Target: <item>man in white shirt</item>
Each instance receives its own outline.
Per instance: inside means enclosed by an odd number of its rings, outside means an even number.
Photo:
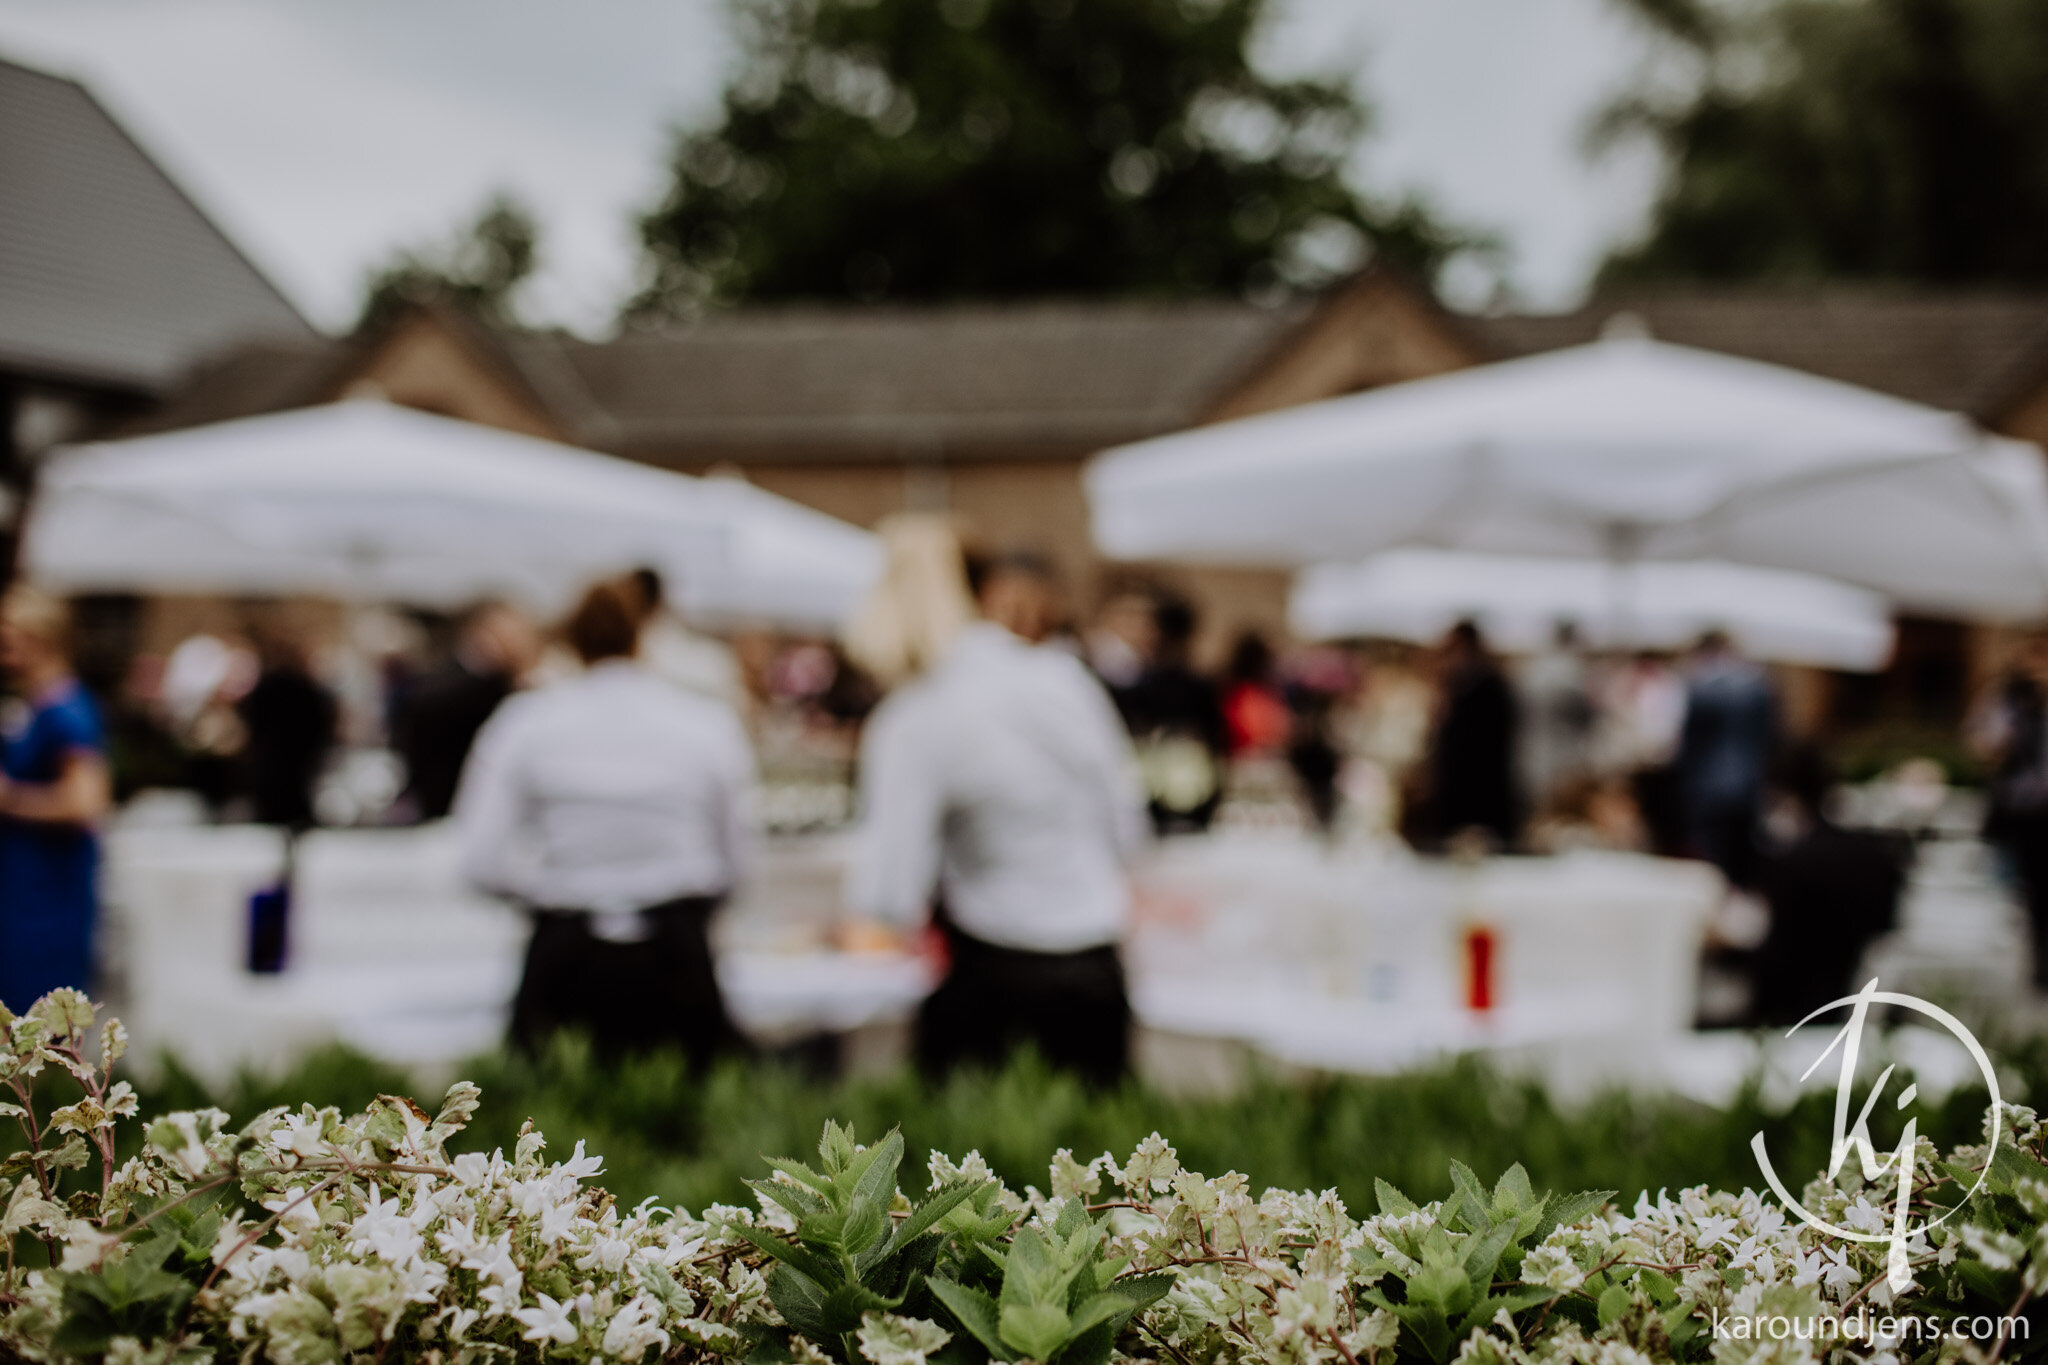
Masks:
[[[1126,866],[1149,834],[1143,794],[1125,730],[1101,684],[1070,654],[1035,645],[1029,635],[1044,628],[1042,570],[1025,561],[999,561],[970,576],[982,619],[962,630],[933,670],[890,695],[869,721],[860,756],[864,831],[846,893],[854,912],[906,926],[924,918],[936,897],[952,960],[951,972],[922,1012],[919,1057],[926,1070],[942,1073],[963,1060],[998,1065],[1018,1043],[1032,1042],[1047,1059],[1105,1084],[1117,1080],[1127,1064],[1129,1010],[1117,947],[1131,904]]]
[[[697,1062],[736,1041],[713,974],[707,935],[709,915],[742,875],[748,844],[745,811],[753,761],[741,726],[728,706],[680,690],[643,669],[635,658],[638,616],[625,588],[607,583],[587,592],[567,631],[586,668],[581,674],[507,700],[480,731],[464,772],[455,807],[466,873],[478,886],[528,907],[536,922],[511,1023],[514,1042],[532,1051],[559,1027],[583,1028],[606,1055],[680,1043]]]

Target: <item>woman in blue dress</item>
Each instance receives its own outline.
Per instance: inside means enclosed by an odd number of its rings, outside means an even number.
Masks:
[[[0,704],[0,1001],[17,1014],[56,987],[90,988],[99,848],[94,826],[110,809],[111,791],[103,734],[96,707],[71,671],[68,653],[68,614],[60,602],[36,590],[17,586],[0,599],[0,667],[12,694]]]

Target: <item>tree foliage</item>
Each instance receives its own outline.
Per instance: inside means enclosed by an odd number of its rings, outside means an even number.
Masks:
[[[1772,0],[1759,6],[1734,0],[1624,0],[1659,36],[1672,63],[1605,114],[1602,136],[1647,135],[1665,158],[1665,176],[1645,238],[1609,259],[1606,278],[1784,279],[1841,277],[1961,284],[2048,281],[2048,6],[2037,0]]]
[[[514,302],[518,287],[530,276],[537,262],[538,228],[529,211],[509,197],[501,194],[487,203],[474,221],[450,240],[431,247],[405,249],[371,274],[356,329],[359,333],[377,326],[401,309],[441,299],[458,303],[485,321],[507,326],[516,320]]]
[[[1178,294],[1273,291],[1319,284],[1372,252],[1426,273],[1472,240],[1446,229],[1415,201],[1380,208],[1347,186],[1342,169],[1368,124],[1365,108],[1341,83],[1266,79],[1247,58],[1266,0],[733,0],[745,55],[714,126],[678,135],[668,194],[643,220],[646,284],[628,313],[644,316],[687,312],[707,302],[801,298],[918,299],[1065,294]]]

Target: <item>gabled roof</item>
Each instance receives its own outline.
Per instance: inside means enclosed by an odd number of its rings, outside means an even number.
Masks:
[[[58,380],[148,392],[164,391],[198,358],[227,346],[269,337],[308,340],[315,334],[302,316],[77,82],[0,59],[0,369]]]
[[[1832,287],[1808,290],[1660,290],[1606,296],[1569,315],[1470,318],[1467,328],[1500,359],[1592,341],[1610,321],[1629,314],[1658,339],[1779,364],[1995,422],[2009,407],[2048,379],[2048,294],[1930,291]]]
[[[1327,344],[1334,295],[1273,310],[1230,301],[998,304],[921,308],[814,307],[741,310],[598,343],[555,332],[494,332],[453,307],[424,310],[499,385],[554,422],[562,439],[663,463],[1072,456],[1205,421],[1265,367]],[[1497,360],[1592,340],[1619,314],[1631,314],[1657,338],[1769,361],[1973,415],[1992,426],[2048,383],[2048,295],[1827,290],[1798,292],[1664,290],[1602,300],[1570,314],[1435,318],[1446,344],[1432,364]],[[330,400],[343,392],[380,343],[376,338],[249,347],[218,357],[143,425],[158,430]]]
[[[556,333],[511,334],[504,341],[532,385],[581,440],[638,455],[674,451],[800,459],[808,454],[947,455],[1056,449],[1074,454],[1190,425],[1307,316],[1307,305],[1273,309],[1211,301],[1174,303],[1080,302],[923,308],[782,308],[723,313],[685,325],[594,344]]]

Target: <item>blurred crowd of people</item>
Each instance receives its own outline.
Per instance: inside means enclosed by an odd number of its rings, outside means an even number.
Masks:
[[[1564,621],[1547,648],[1511,663],[1496,656],[1475,623],[1457,623],[1435,647],[1382,643],[1276,649],[1254,632],[1237,637],[1214,670],[1198,662],[1202,621],[1190,600],[1154,582],[1120,584],[1084,626],[1066,611],[1055,572],[1041,557],[973,552],[942,518],[908,518],[890,528],[888,574],[843,641],[727,645],[688,629],[649,569],[593,585],[555,630],[503,602],[480,602],[431,633],[387,633],[340,667],[277,617],[253,611],[241,632],[196,634],[133,675],[128,701],[143,707],[217,812],[297,830],[338,818],[326,794],[341,750],[376,745],[396,757],[388,792],[337,813],[356,824],[455,820],[469,878],[528,911],[534,925],[511,1032],[527,1048],[573,1026],[610,1052],[674,1042],[700,1059],[741,1044],[719,998],[706,926],[746,873],[761,752],[779,723],[831,739],[858,780],[861,832],[845,892],[848,944],[921,946],[948,964],[943,984],[924,1006],[918,1056],[930,1070],[995,1060],[1020,1043],[1104,1083],[1125,1072],[1129,1008],[1118,947],[1131,906],[1128,866],[1149,838],[1194,834],[1263,807],[1327,833],[1399,836],[1423,852],[1467,856],[1595,848],[1703,858],[1769,911],[1763,932],[1721,949],[1752,979],[1752,1018],[1786,1022],[1845,991],[1864,946],[1895,923],[1906,865],[1896,844],[1837,825],[1828,798],[1835,777],[1813,748],[1788,741],[1771,675],[1716,632],[1679,657],[1591,652]],[[55,985],[88,983],[98,856],[94,833],[118,785],[99,711],[70,668],[65,606],[20,586],[0,602],[0,665],[13,685],[0,730],[0,999],[16,1009]],[[2037,973],[2048,964],[2048,643],[2036,640],[1971,722],[1971,737],[1993,767],[1987,835],[2006,855],[2035,919]]]
[[[1284,772],[1293,802],[1319,828],[1398,834],[1421,851],[1463,856],[1592,848],[1702,859],[1719,868],[1738,899],[1760,910],[1760,928],[1711,945],[1716,960],[1746,982],[1742,1019],[1787,1023],[1848,992],[1864,949],[1896,924],[1909,852],[1899,841],[1839,826],[1827,798],[1837,779],[1817,748],[1789,738],[1770,674],[1715,631],[1682,656],[1590,653],[1569,621],[1560,623],[1548,648],[1511,664],[1494,655],[1476,624],[1461,621],[1432,649],[1382,643],[1348,649],[1317,645],[1280,658],[1258,635],[1240,637],[1219,674],[1204,677],[1187,662],[1195,616],[1177,595],[1138,586],[1111,598],[1081,645],[1131,729],[1160,833],[1200,830],[1216,818],[1226,794],[1255,790]],[[1999,723],[2015,734],[2010,746],[2036,758],[2000,808],[2007,823],[2030,824],[2029,848],[2048,848],[2048,648],[2031,680],[2011,687]],[[2048,856],[2040,854],[2033,885],[2048,898]]]
[[[544,622],[509,602],[487,599],[453,614],[376,609],[313,625],[272,605],[246,605],[231,624],[194,631],[161,655],[139,654],[110,698],[115,734],[115,780],[122,792],[173,787],[197,793],[210,819],[304,828],[318,825],[406,825],[447,817],[469,743],[486,718],[509,694],[569,677],[580,669],[562,622]],[[748,631],[728,642],[687,628],[668,601],[660,573],[643,568],[619,580],[643,621],[645,666],[679,686],[723,701],[737,709],[770,747],[838,755],[843,768],[857,721],[874,702],[871,689],[831,643]]]
[[[1207,829],[1229,790],[1260,788],[1261,778],[1284,771],[1299,809],[1326,832],[1347,821],[1368,831],[1398,832],[1421,850],[1542,851],[1588,846],[1706,857],[1743,885],[1753,880],[1768,768],[1781,736],[1777,700],[1766,670],[1740,656],[1726,636],[1711,632],[1686,656],[1591,655],[1569,621],[1560,623],[1551,647],[1511,665],[1494,655],[1475,623],[1458,622],[1433,649],[1390,643],[1302,647],[1281,655],[1256,632],[1238,637],[1220,670],[1206,675],[1190,661],[1199,618],[1183,597],[1141,584],[1113,594],[1075,645],[1111,693],[1137,745],[1156,825],[1162,833]]]

